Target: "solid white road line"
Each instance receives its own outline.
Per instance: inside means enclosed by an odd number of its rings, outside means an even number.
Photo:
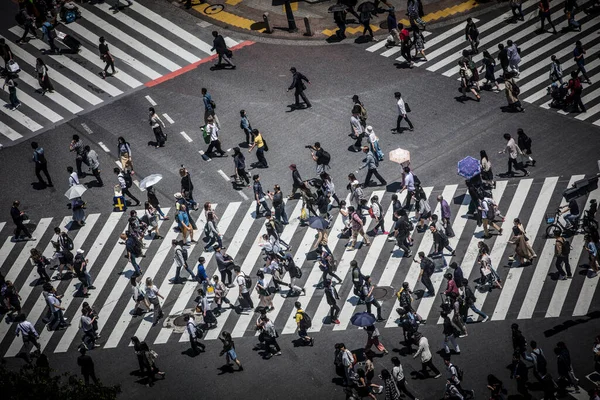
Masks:
[[[550,200],[558,179],[556,176],[551,178],[546,178],[527,223],[526,230],[531,245],[533,245],[543,221],[545,224],[545,214]],[[510,272],[502,283],[502,289],[499,293],[499,297],[492,316],[491,317],[492,320],[503,320],[505,319],[517,288],[520,279],[525,267],[519,267],[517,268],[511,268]],[[536,270],[539,266],[539,255],[536,261]],[[546,236],[544,231],[542,237]]]
[[[48,66],[48,73],[51,80],[61,85],[92,105],[96,105],[101,103],[104,101],[101,99],[66,77],[56,70]],[[26,63],[35,68],[36,66],[36,57],[23,50],[20,46],[11,42],[5,38],[7,43],[10,47],[13,54]],[[4,37],[1,34],[0,37]]]
[[[533,180],[531,179],[522,179],[519,183],[510,205],[505,215],[505,221],[503,224],[502,229],[504,230],[503,235],[497,236],[493,246],[490,252],[491,264],[497,270],[499,269],[502,258],[512,234],[512,221],[516,218],[518,218],[525,200],[531,187]],[[476,307],[481,310],[489,292],[477,293]]]
[[[371,46],[365,49],[369,52],[374,52],[383,48],[387,43],[387,41],[386,40],[382,40],[377,42]]]
[[[148,95],[145,96],[146,99],[153,107],[157,106],[157,103]]]
[[[96,16],[95,14],[87,12],[83,12],[83,18],[93,24],[100,29],[122,42],[136,51],[152,60],[166,69],[170,71],[175,71],[182,67],[142,43],[136,39],[124,33],[119,29],[113,25]],[[110,45],[112,49],[112,44],[110,44]]]
[[[371,275],[374,269],[383,248],[389,236],[385,234],[380,234],[373,238],[367,254],[361,266],[361,273],[364,275]],[[334,325],[333,330],[345,330],[347,327],[353,314],[359,299],[351,290],[346,299],[341,305],[341,309],[338,320],[340,320],[340,324]],[[384,227],[388,227],[388,230],[392,231],[393,219],[393,203],[390,203],[386,213],[384,215]]]
[[[299,218],[301,214],[302,206],[302,202],[298,202],[294,210],[289,218],[290,223],[286,225],[282,234],[281,235],[281,239],[288,244],[292,239],[295,232],[299,225]],[[254,319],[254,314],[246,314],[242,313],[239,317],[237,322],[231,333],[233,337],[243,337],[250,324]],[[260,304],[260,298],[255,288],[252,292],[251,297],[255,305]],[[265,274],[265,284],[268,288],[272,279],[272,275],[268,274]],[[273,297],[283,299],[282,293],[276,293]],[[270,317],[274,319],[274,318],[271,314]],[[310,228],[306,229],[310,231]]]
[[[136,2],[128,8],[142,15],[152,22],[167,30],[188,43],[207,54],[212,54],[211,50],[212,46],[198,38],[174,23],[164,18],[160,15]],[[228,48],[232,46],[231,44],[227,44]]]
[[[183,138],[187,140],[187,142],[191,142],[190,143],[193,141],[191,137],[190,136],[186,134],[187,133],[183,131],[179,133],[181,134]]]
[[[95,4],[100,9],[111,16],[124,24],[128,27],[140,33],[147,38],[190,63],[198,62],[200,59],[191,53],[175,44],[175,43],[159,34],[154,30],[135,20],[124,13],[113,14],[109,4],[105,3]],[[88,13],[84,13],[83,18],[87,18]],[[164,17],[163,20],[168,22]]]
[[[171,124],[174,124],[174,120],[166,113],[163,113],[163,117]]]
[[[43,126],[39,124],[18,110],[10,110],[5,105],[0,106],[0,111],[13,119],[21,125],[26,128],[33,132],[37,131],[43,128]]]
[[[7,125],[0,121],[0,134],[1,134],[6,137],[12,141],[18,140],[19,139],[23,137],[22,135]]]
[[[152,80],[154,80],[162,76],[162,75],[135,58],[120,49],[111,43],[110,46],[110,52],[117,60],[117,67],[120,62],[128,65],[138,72]],[[69,23],[69,29],[73,30],[78,35],[92,43],[99,43],[99,36],[98,36],[76,22]]]

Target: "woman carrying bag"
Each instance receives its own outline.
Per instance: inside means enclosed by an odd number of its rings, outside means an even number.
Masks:
[[[155,135],[156,141],[156,148],[164,147],[165,143],[167,140],[167,136],[162,130],[165,126],[164,122],[160,118],[156,113],[154,108],[150,106],[149,111],[149,123],[152,128]],[[162,124],[162,129],[161,127]]]
[[[40,85],[42,92],[41,94],[43,95],[47,92],[54,93],[54,88],[48,76],[48,68],[44,62],[41,58],[37,58],[36,63],[36,72],[38,76],[38,81]]]

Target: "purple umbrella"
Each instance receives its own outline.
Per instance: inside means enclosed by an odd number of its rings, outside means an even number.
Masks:
[[[470,156],[467,157],[458,162],[458,174],[466,179],[470,179],[477,175],[481,173],[481,168],[479,160],[476,159]]]

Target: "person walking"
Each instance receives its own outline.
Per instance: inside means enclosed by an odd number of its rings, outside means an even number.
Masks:
[[[210,51],[215,51],[218,55],[218,61],[212,69],[221,68],[223,65],[222,60],[233,69],[236,69],[236,67],[231,60],[232,55],[232,51],[228,49],[223,36],[218,33],[218,31],[212,31],[213,41],[213,46]]]
[[[15,110],[22,105],[17,96],[17,84],[14,79],[14,75],[11,73],[7,73],[5,79],[2,89],[4,90],[6,86],[8,86],[9,96],[9,101],[11,105],[10,109]]]
[[[304,92],[306,90],[306,86],[303,82],[310,84],[310,80],[306,76],[299,72],[297,70],[295,67],[291,67],[290,71],[293,76],[293,80],[291,84],[287,90],[288,92],[293,89],[295,90],[294,94],[295,98],[295,103],[292,109],[301,109],[302,107],[299,98],[301,97],[307,109],[312,107],[310,102],[306,96]]]
[[[314,344],[314,338],[308,336],[307,331],[312,325],[310,317],[304,311],[300,302],[296,301],[294,305],[296,309],[295,320],[297,327],[299,336],[302,340],[302,344],[313,346]]]
[[[415,400],[419,400],[408,390],[405,376],[403,371],[403,367],[398,357],[395,356],[390,359],[393,365],[391,374],[393,378],[393,382],[399,391],[403,393],[410,399]],[[386,377],[383,371],[388,371],[386,370],[382,370],[381,375],[381,379]],[[384,379],[384,384],[386,380]]]
[[[149,205],[157,211],[160,216],[162,220],[169,220],[170,218],[164,214],[164,213],[160,207],[160,204],[157,196],[155,190],[154,186],[149,186],[146,188],[147,192],[147,196]],[[157,231],[158,233],[158,229],[157,227]]]
[[[557,366],[559,378],[565,381],[568,385],[574,389],[574,393],[580,393],[580,388],[578,384],[579,381],[574,374],[570,353],[565,343],[561,341],[557,343],[554,352],[557,357]]]
[[[213,275],[213,282],[211,286],[214,288],[214,301],[216,305],[216,312],[221,313],[222,307],[223,302],[229,305],[229,308],[233,308],[230,301],[227,297],[229,290],[228,286],[221,281],[217,275]]]
[[[240,361],[237,356],[235,349],[235,345],[230,333],[224,330],[218,338],[222,342],[223,346],[222,351],[221,349],[220,355],[226,355],[226,360],[227,366],[231,366],[231,361],[235,362],[238,366],[238,371],[243,371],[244,369]]]
[[[558,33],[551,19],[551,12],[550,7],[549,0],[540,0],[538,4],[540,23],[541,21],[541,28],[536,32],[541,33],[546,33],[545,26],[546,19],[551,27],[552,27],[554,35]]]
[[[240,123],[240,127],[243,131],[245,135],[247,147],[250,147],[252,144],[251,136],[252,134],[252,128],[247,114],[245,110],[241,110],[240,113],[241,120]]]
[[[566,104],[572,104],[572,112],[586,112],[586,108],[582,101],[581,97],[583,89],[580,78],[578,76],[577,71],[571,71],[571,78],[568,83],[567,88],[570,92],[566,99]]]
[[[121,135],[118,139],[118,145],[117,143],[118,149],[117,154],[119,155],[119,159],[121,163],[121,167],[124,169],[127,169],[133,172],[132,158],[132,154],[130,145]]]
[[[336,36],[341,40],[345,39],[346,37],[345,33],[346,29],[347,22],[346,21],[347,14],[345,10],[343,9],[337,9],[337,10],[333,12],[333,18],[338,28],[336,32]]]
[[[187,250],[183,250],[183,242],[179,240],[172,240],[173,252],[173,258],[175,266],[175,277],[170,279],[169,282],[175,284],[179,284],[185,281],[185,279],[182,279],[180,274],[183,267],[190,275],[190,280],[196,280],[196,277],[193,272],[188,265],[187,260]]]
[[[203,98],[203,103],[205,108],[204,121],[205,124],[208,124],[208,116],[212,116],[217,126],[220,127],[220,124],[215,112],[216,104],[208,92],[206,88],[202,88],[201,91]]]
[[[434,249],[434,253],[439,254],[443,254],[443,249],[450,251],[452,256],[455,256],[456,252],[449,244],[448,236],[446,236],[445,232],[441,230],[438,230],[433,222],[430,226],[430,231],[433,235]]]
[[[408,30],[400,23],[398,23],[398,27],[399,35],[401,50],[401,55],[405,58],[406,62],[411,69],[415,66],[410,52],[411,47],[410,34]]]
[[[42,41],[44,38],[47,40],[50,47],[50,51],[55,54],[60,54],[60,50],[56,46],[53,39],[56,39],[57,35],[55,28],[50,21],[47,21],[42,24],[41,28],[42,34]]]
[[[239,290],[238,295],[238,299],[240,302],[240,306],[242,309],[242,311],[254,309],[254,304],[252,300],[250,295],[248,286],[246,283],[246,274],[241,272],[241,268],[238,266],[234,266],[235,279],[235,283]],[[241,304],[243,300],[245,304]]]
[[[517,170],[518,170],[524,173],[524,176],[529,176],[530,173],[517,161],[518,156],[522,154],[522,152],[510,134],[506,133],[502,137],[507,141],[505,149],[499,152],[499,154],[504,154],[508,153],[508,168],[507,175],[513,176],[514,174],[512,170],[513,166]]]
[[[584,247],[588,254],[589,264],[591,272],[588,275],[589,278],[593,278],[597,276],[600,268],[598,261],[598,249],[596,243],[592,239],[591,235],[587,234],[584,237]]]
[[[364,278],[363,286],[361,289],[361,293],[365,303],[367,312],[371,313],[373,305],[377,311],[377,321],[383,321],[382,312],[382,308],[380,304],[375,297],[373,293],[374,289],[377,286],[373,284],[370,276],[366,275]]]
[[[461,334],[453,324],[447,312],[442,311],[440,314],[443,320],[443,330],[444,340],[442,344],[442,349],[448,357],[450,354],[450,349],[448,343],[452,345],[456,355],[461,353],[460,348],[456,340]]]
[[[236,182],[240,182],[238,183],[241,184],[245,181],[247,187],[250,187],[250,178],[248,172],[246,172],[246,168],[245,157],[241,151],[239,147],[234,147],[233,149],[234,155],[233,153],[233,158],[235,173]]]
[[[145,293],[148,300],[153,306],[154,315],[153,315],[152,326],[156,326],[158,322],[163,316],[163,314],[159,299],[159,297],[164,300],[164,297],[159,293],[158,288],[154,285],[152,277],[147,277],[145,282],[146,284]]]
[[[99,39],[99,45],[98,47],[100,55],[101,60],[106,64],[101,74],[104,80],[107,74],[108,69],[111,68],[112,72],[111,76],[116,74],[118,72],[115,68],[114,63],[114,58],[110,51],[105,39],[103,35]]]
[[[522,9],[522,0],[510,0],[510,5],[513,16],[515,20],[520,19],[518,20],[524,21],[524,17]],[[519,12],[517,15],[517,11]]]
[[[140,353],[142,357],[147,376],[147,382],[146,386],[150,387],[154,386],[155,376],[157,373],[164,381],[165,377],[165,372],[159,370],[155,362],[158,355],[155,351],[151,350],[145,341],[144,341],[139,344]]]
[[[87,144],[84,148],[86,155],[88,164],[92,171],[92,173],[96,179],[98,186],[103,187],[103,182],[101,178],[99,169],[100,165],[98,158],[98,154],[94,150],[90,148]]]
[[[52,83],[48,75],[48,68],[44,62],[41,58],[36,58],[36,71],[38,79],[38,83],[40,84],[41,89],[41,93],[43,96],[47,92],[54,93],[54,88]]]
[[[52,181],[47,168],[48,164],[45,155],[44,149],[38,145],[35,141],[30,144],[33,150],[33,160],[35,164],[35,173],[39,183],[44,186],[53,187]],[[47,185],[40,173],[43,172],[48,182]]]
[[[513,78],[511,72],[506,72],[504,75],[505,88],[505,92],[509,108],[517,110],[519,112],[524,112],[524,108],[521,103],[518,97],[520,90]]]
[[[363,31],[362,38],[366,40],[367,41],[373,40],[374,36],[373,31],[370,25],[371,16],[371,12],[365,9],[366,10],[362,11],[361,10],[359,22],[363,25]],[[368,39],[366,36],[368,31],[370,35]]]
[[[264,336],[265,344],[267,350],[267,354],[264,358],[270,359],[273,355],[278,356],[282,355],[281,350],[276,338],[280,336],[279,335],[276,330],[274,323],[269,319],[267,315],[261,315],[260,320],[260,327],[265,334]],[[274,349],[274,353],[271,349],[272,346]]]
[[[257,166],[259,168],[268,168],[268,163],[266,159],[264,154],[268,148],[264,139],[261,132],[256,129],[252,129],[253,142],[248,151],[250,153],[256,147],[256,153],[258,161]]]
[[[413,356],[413,360],[420,356],[422,367],[420,373],[423,378],[427,378],[429,375],[427,369],[429,368],[434,374],[434,378],[436,379],[441,377],[441,373],[435,366],[433,363],[433,357],[430,348],[428,340],[426,337],[419,333],[419,336],[415,335],[415,339],[418,343],[418,348],[416,352]]]
[[[350,216],[350,223],[352,231],[352,235],[349,241],[346,246],[346,251],[351,251],[355,250],[355,243],[356,245],[359,233],[363,239],[364,246],[368,246],[371,244],[367,236],[364,231],[364,223],[360,215],[353,206],[348,207],[348,212]]]
[[[163,132],[162,128],[166,127],[163,121],[158,115],[153,107],[149,107],[149,123],[152,129],[155,136],[156,141],[155,148],[164,147],[165,143],[167,140],[167,135]]]
[[[474,390],[464,389],[461,384],[463,376],[459,377],[459,369],[451,361],[450,356],[444,357],[444,363],[445,363],[448,375],[448,381],[453,385],[454,385],[459,392],[463,397],[466,397],[467,392],[470,392],[470,398],[473,399],[474,397]]]
[[[184,316],[184,320],[186,323],[186,330],[189,336],[191,346],[194,353],[196,355],[200,353],[200,348],[203,353],[205,350],[205,345],[199,341],[203,333],[203,331],[196,325],[193,317],[188,314]]]
[[[484,80],[486,80],[483,85],[491,88],[493,85],[495,88],[496,93],[500,92],[500,88],[497,81],[495,77],[495,68],[496,64],[494,59],[488,51],[484,49],[483,53],[482,64],[479,73],[481,73],[485,70]]]
[[[337,304],[337,300],[341,299],[337,291],[333,285],[331,279],[324,279],[324,290],[326,299],[328,304],[330,308],[330,312],[329,314],[330,318],[330,322],[336,324],[340,324],[338,317],[340,312],[340,308]]]
[[[118,180],[122,195],[126,195],[136,202],[133,206],[137,206],[141,203],[129,190],[132,186],[132,179],[129,171],[124,171],[117,167],[113,169],[114,174],[117,175]]]
[[[478,47],[480,42],[479,39],[479,31],[474,21],[469,16],[465,29],[465,37],[466,41],[470,43],[471,49],[471,55],[478,54]]]
[[[21,45],[26,41],[28,33],[29,34],[33,35],[37,40],[38,36],[36,31],[35,22],[35,18],[29,14],[25,6],[25,3],[19,3],[20,10],[19,11],[18,17],[20,17],[22,21],[22,24],[24,28],[24,32],[20,39],[16,41],[17,44]],[[4,42],[4,39],[1,40]]]
[[[409,17],[409,21],[412,29],[419,29],[426,30],[426,23],[420,18],[424,16],[424,13],[421,0],[409,0],[407,3],[407,14]],[[388,7],[392,8],[388,3]]]
[[[113,10],[113,14],[115,14],[119,12],[120,4],[121,0],[114,0],[113,5],[108,9]],[[134,3],[130,0],[126,0],[128,6],[132,6],[133,4]]]
[[[563,70],[560,61],[556,56],[557,55],[551,55],[550,75],[549,75],[551,83],[559,82],[561,86],[562,84],[563,86]]]
[[[381,234],[388,235],[390,233],[386,231],[384,225],[384,212],[382,207],[379,201],[379,197],[375,194],[371,199],[370,214],[372,210],[372,218],[375,220],[376,224],[371,231],[376,235],[378,234],[379,228],[381,228]]]
[[[358,149],[362,147],[362,140],[365,135],[364,127],[361,121],[360,106],[355,104],[352,110],[352,115],[350,118],[351,132],[349,136],[354,140],[355,138],[354,151],[358,151]]]
[[[377,169],[379,162],[374,153],[370,150],[369,146],[363,146],[362,150],[366,155],[364,163],[359,169],[367,168],[367,172],[364,185],[362,186],[366,187],[370,186],[371,178],[373,175],[380,181],[380,185],[383,186],[387,185],[387,181],[380,175]]]
[[[21,335],[24,347],[23,356],[25,360],[29,363],[31,363],[30,350],[29,344],[37,348],[38,353],[41,352],[41,347],[38,341],[39,339],[39,335],[34,326],[31,322],[27,321],[25,313],[21,313],[16,317],[15,322],[17,323],[17,327],[15,333],[16,337],[20,337]]]
[[[519,53],[519,49],[516,43],[515,44],[512,40],[508,40],[506,48],[507,48],[507,55],[509,59],[509,70],[512,74],[513,77],[519,77],[519,64],[521,60]]]
[[[407,114],[408,110],[400,92],[395,92],[395,97],[397,104],[398,115],[397,119],[396,128],[391,131],[397,133],[402,133],[401,124],[402,120],[406,120],[409,126],[409,130],[412,131],[415,129],[412,123],[408,118]]]
[[[14,233],[13,241],[18,241],[23,240],[23,236],[20,234],[22,233],[30,240],[36,240],[36,238],[32,236],[27,228],[24,224],[24,220],[28,219],[27,215],[19,209],[20,205],[21,204],[19,200],[15,200],[12,205],[10,212],[12,220],[16,226]]]
[[[257,219],[262,216],[266,217],[271,215],[271,211],[266,200],[266,197],[260,182],[260,176],[256,173],[253,177],[253,184],[254,200],[256,201],[256,205],[255,218]],[[264,211],[261,215],[260,211],[261,205]]]
[[[589,78],[585,66],[585,57],[586,51],[583,46],[581,40],[577,40],[573,55],[574,59],[577,65],[577,72],[582,74],[585,79],[584,83],[591,85],[592,83]]]
[[[285,208],[285,204],[283,201],[283,193],[281,190],[280,185],[274,185],[273,193],[269,192],[268,193],[269,198],[271,199],[274,210],[275,215],[274,216],[276,220],[283,225],[287,225],[289,223]]]
[[[422,62],[426,62],[428,61],[424,52],[425,48],[425,39],[419,27],[416,24],[413,28],[413,44],[415,49],[415,53],[414,60],[420,57]]]
[[[75,152],[76,156],[75,162],[76,160],[77,173],[78,177],[84,177],[87,175],[82,170],[82,164],[86,164],[89,167],[85,153],[85,146],[80,139],[79,135],[75,134],[72,136],[72,140],[69,147],[69,152]]]
[[[206,151],[206,155],[213,157],[217,156],[221,157],[225,157],[227,156],[226,152],[222,150],[221,146],[221,142],[219,138],[219,128],[217,123],[215,123],[213,116],[208,116],[207,121],[206,130],[210,136],[210,142],[209,146]],[[212,151],[216,149],[216,152]]]
[[[89,381],[91,377],[94,384],[98,386],[99,382],[96,376],[94,363],[91,357],[87,353],[87,349],[82,346],[79,349],[80,355],[77,360],[77,364],[81,369],[81,373],[84,378],[85,385],[89,385]]]
[[[511,366],[511,373],[510,378],[515,380],[517,383],[517,390],[522,397],[526,399],[530,399],[532,398],[529,392],[528,385],[528,369],[524,362],[520,358],[520,354],[516,353],[513,356],[513,360]]]

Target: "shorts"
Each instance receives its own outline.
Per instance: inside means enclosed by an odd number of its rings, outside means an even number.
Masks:
[[[226,353],[231,360],[235,360],[237,359],[237,355],[234,349],[230,349],[232,350],[227,351],[227,353]]]
[[[306,337],[308,336],[307,331],[306,329],[299,329],[298,331],[298,335],[302,338]]]

